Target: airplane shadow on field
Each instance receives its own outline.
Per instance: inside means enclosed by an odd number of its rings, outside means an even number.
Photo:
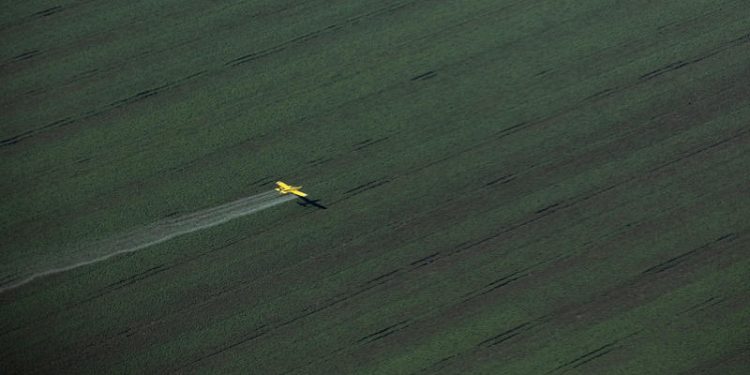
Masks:
[[[321,201],[318,199],[309,199],[305,197],[302,197],[298,196],[299,200],[297,202],[298,205],[305,207],[309,206],[313,206],[319,209],[327,209],[327,207],[319,203]]]

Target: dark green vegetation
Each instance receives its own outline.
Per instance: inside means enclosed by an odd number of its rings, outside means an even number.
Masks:
[[[1,220],[3,279],[16,271],[63,261],[74,245],[152,223],[174,212],[188,213],[268,190],[277,177],[302,185],[329,210],[287,204],[101,263],[43,279],[0,295],[0,373],[133,373],[374,374],[715,373],[747,373],[750,355],[750,12],[745,0],[641,1],[586,0],[488,1],[81,1],[8,1],[1,16]]]

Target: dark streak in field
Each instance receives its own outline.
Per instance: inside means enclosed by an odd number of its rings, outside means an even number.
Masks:
[[[497,345],[502,343],[528,330],[532,323],[530,322],[525,322],[499,334],[485,340],[476,345],[484,347],[489,347]]]
[[[169,89],[174,88],[187,81],[205,74],[208,70],[203,70],[196,73],[191,74],[175,81],[167,83],[163,85],[153,88],[142,91],[132,96],[114,102],[109,105],[115,108],[130,104],[144,99],[158,94],[164,91]]]
[[[428,72],[421,74],[410,79],[411,81],[426,80],[434,77],[438,74],[436,72],[432,71],[428,71]]]
[[[696,63],[706,59],[714,56],[722,52],[731,48],[739,46],[746,43],[750,42],[750,33],[746,34],[726,42],[691,60],[690,63]]]
[[[648,80],[669,72],[677,70],[688,65],[688,62],[680,61],[675,62],[658,69],[642,75],[640,78],[643,80]]]
[[[229,345],[223,346],[207,354],[199,356],[189,363],[174,370],[179,371],[185,368],[190,367],[200,362],[222,353],[240,345],[244,344],[260,337],[264,335],[268,332],[265,325],[261,325],[250,333],[244,337],[240,339],[235,341]]]
[[[305,309],[298,315],[272,326],[264,325],[257,329],[249,336],[216,350],[209,354],[198,358],[186,365],[177,369],[178,370],[191,366],[199,362],[235,347],[253,340],[273,330],[287,326],[323,310],[327,309],[344,302],[352,298],[376,287],[386,281],[375,282],[378,280],[387,278],[390,275],[400,271],[396,270],[364,283],[365,287],[348,293],[343,293],[339,295],[335,296],[330,299],[322,306],[309,307]],[[401,326],[399,329],[405,328]]]
[[[737,236],[733,233],[730,233],[710,242],[689,251],[678,256],[672,258],[653,267],[649,268],[642,272],[644,274],[658,273],[663,272],[674,267],[678,265],[684,261],[691,256],[696,254],[702,251],[710,248],[714,244],[722,242],[726,240],[732,241]]]
[[[390,138],[391,137],[388,136],[374,140],[370,139],[357,143],[353,146],[355,151],[363,149],[373,145],[384,141]]]
[[[165,264],[161,264],[130,276],[110,284],[98,290],[93,294],[86,298],[80,300],[71,306],[78,306],[103,296],[107,294],[135,283],[168,270],[172,268],[172,266],[166,266]]]
[[[32,15],[39,17],[45,17],[61,12],[64,8],[61,6],[55,6],[35,13]]]
[[[410,173],[414,173],[419,172],[426,169],[458,156],[460,154],[453,154],[455,155],[451,155],[439,158],[439,159],[431,161],[421,166],[417,167],[410,171],[408,172]]]
[[[585,98],[584,101],[585,101],[602,98],[609,96],[619,91],[619,88],[614,87],[616,88],[610,88],[604,89],[593,94]]]
[[[486,183],[486,186],[488,186],[499,183],[501,184],[505,184],[510,182],[514,180],[515,176],[513,174],[509,174],[493,180]]]
[[[448,361],[456,357],[458,355],[454,354],[443,358],[436,362],[434,365],[438,365]]]
[[[649,170],[648,173],[652,173],[667,167],[671,165],[699,154],[714,148],[721,145],[740,138],[750,133],[750,129],[742,130],[728,137],[715,142],[705,146],[689,152],[684,155],[662,164]]]
[[[410,373],[413,375],[420,373],[426,373],[431,374],[446,367],[452,361],[460,356],[460,354],[454,354],[444,357],[428,366],[423,368],[418,371]]]
[[[376,180],[363,184],[351,189],[344,192],[343,194],[350,194],[354,195],[359,194],[365,191],[372,189],[390,182],[390,180],[385,179],[383,180]]]
[[[709,298],[682,311],[678,315],[700,311],[704,310],[711,307],[719,304],[725,301],[724,297],[713,296]]]
[[[684,28],[689,28],[691,24],[701,20],[708,16],[712,16],[718,13],[720,9],[714,9],[708,12],[702,13],[699,16],[691,17],[677,21],[673,21],[656,27],[656,31],[662,33],[666,31],[678,32],[686,29]]]
[[[148,269],[144,271],[134,274],[126,278],[110,284],[102,289],[119,289],[125,286],[130,285],[136,282],[164,271],[168,270],[171,267],[167,267],[163,264]]]
[[[560,205],[560,203],[556,203],[551,205],[550,205],[536,211],[537,214],[550,210]]]
[[[327,26],[327,27],[312,31],[271,47],[247,54],[231,60],[225,63],[226,66],[237,66],[243,64],[283,51],[292,46],[318,38],[325,34],[344,29],[345,27],[352,26],[367,18],[379,16],[392,13],[411,4],[413,2],[406,2],[398,4],[350,18],[340,23]]]
[[[39,54],[39,50],[30,50],[32,51],[25,52],[16,56],[12,57],[14,61],[21,61],[29,59]]]
[[[28,96],[32,96],[32,97],[40,94],[46,92],[46,90],[39,88],[41,89],[33,89],[25,92],[24,94]]]
[[[564,372],[571,369],[580,367],[621,347],[621,345],[617,345],[622,341],[628,339],[644,331],[641,329],[614,340],[580,356],[547,372],[547,373],[558,372],[561,370]]]
[[[481,288],[465,294],[459,304],[461,304],[485,295],[521,279],[529,276],[532,274],[533,270],[547,264],[551,264],[569,258],[571,255],[560,255],[550,259],[541,261],[502,277],[487,284]]]
[[[95,69],[90,69],[76,74],[71,78],[70,82],[76,82],[81,80],[87,78],[94,76],[96,73],[100,71],[100,69],[98,68],[93,68]]]
[[[137,102],[156,95],[166,90],[175,88],[191,79],[204,75],[208,70],[204,70],[189,75],[177,80],[151,89],[144,90],[132,96],[111,103],[105,107],[100,109],[89,110],[75,117],[67,117],[36,129],[30,130],[0,141],[0,147],[12,145],[17,143],[24,139],[31,137],[43,132],[69,125],[75,122],[83,120],[104,114],[110,110],[123,107]]]
[[[672,70],[678,69],[685,66],[674,63],[643,75],[642,74],[640,81],[621,87],[610,88],[605,90],[594,93],[583,100],[584,102],[591,101],[597,101],[608,97],[614,94],[643,83],[649,81],[649,79]],[[580,107],[580,103],[576,104],[540,119],[529,122],[523,122],[506,129],[501,130],[495,135],[501,139],[522,129],[533,126],[539,125]],[[734,47],[750,42],[750,33],[745,35],[735,38],[689,60],[686,64],[696,63],[717,55],[722,52]]]
[[[114,102],[109,105],[114,108],[115,108],[130,104],[158,94],[158,93],[167,88],[170,87],[170,84],[166,84],[155,88],[145,90],[138,93],[132,96]]]
[[[374,283],[378,284],[382,284],[384,282],[388,281],[388,278],[393,275],[396,274],[401,271],[400,267],[399,269],[394,270],[374,278],[365,282],[364,285],[369,285]]]
[[[312,166],[319,166],[324,164],[328,162],[333,160],[333,158],[319,158],[307,162],[307,164],[308,164]]]
[[[460,244],[456,246],[454,251],[450,255],[456,254],[490,241],[501,236],[537,221],[559,210],[543,210],[534,213],[536,216],[518,223],[514,224],[491,235],[485,237],[479,240],[469,241]],[[561,208],[567,208],[578,202],[591,198],[594,195],[585,196],[578,201],[573,202],[560,207]]]
[[[467,242],[458,246],[454,252],[458,252],[463,251],[498,237],[504,234],[542,219],[546,216],[563,209],[568,208],[609,191],[637,180],[642,179],[651,174],[662,169],[703,152],[707,151],[732,140],[738,139],[747,133],[750,133],[750,130],[744,130],[736,134],[695,150],[691,151],[684,155],[663,163],[647,171],[641,176],[632,176],[624,180],[606,187],[602,188],[590,193],[584,193],[564,204],[557,203],[559,209],[537,212],[539,215],[513,225],[494,234],[477,241]]]
[[[509,340],[522,334],[529,332],[535,328],[540,326],[548,322],[553,318],[549,315],[546,315],[517,325],[480,342],[475,346],[475,350],[486,350]],[[447,356],[425,368],[421,372],[431,373],[435,370],[444,367],[449,362],[464,356],[468,353],[457,353]]]
[[[91,301],[106,295],[113,290],[106,290],[102,289],[100,293],[84,299],[76,301],[63,307],[60,311],[55,312],[48,315],[47,318],[58,314],[62,311],[77,307]],[[231,240],[224,244],[211,249],[206,253],[202,253],[195,256],[192,258],[198,258],[206,256],[212,253],[226,248],[235,245],[243,239],[241,238],[237,239]],[[129,330],[137,330],[141,332],[147,329],[150,324],[161,319],[161,318],[150,321],[151,323],[137,327],[130,327]],[[213,298],[227,291],[227,289],[223,289],[206,297],[209,299]],[[175,263],[167,267],[164,268],[158,272],[166,271],[175,267]],[[16,330],[26,328],[25,326],[18,326],[12,330]],[[110,338],[106,338],[101,341],[106,342]],[[0,336],[4,334],[6,333],[0,333]]]
[[[436,252],[432,254],[417,260],[410,263],[410,266],[414,266],[415,269],[418,268],[425,266],[434,262],[437,258],[440,253]]]
[[[528,122],[524,121],[517,124],[507,128],[501,130],[494,135],[499,139],[501,139],[516,132],[522,130],[527,124],[528,126]]]
[[[7,275],[0,276],[0,286],[9,283],[18,279],[18,277],[17,275],[5,274]]]
[[[741,45],[750,41],[750,33],[724,43],[718,47],[714,48],[703,54],[688,61],[679,60],[660,68],[642,75],[640,80],[649,80],[667,73],[675,71],[691,64],[697,63],[710,57],[714,56],[727,49]]]
[[[585,364],[605,355],[618,348],[615,345],[617,341],[610,343],[606,344],[571,361],[555,369],[558,370],[567,367],[577,368]]]
[[[381,339],[392,334],[409,326],[409,320],[404,320],[397,323],[367,335],[359,339],[357,343],[367,342],[368,343],[376,341]]]
[[[365,140],[354,144],[353,146],[358,147],[356,146],[367,144],[373,140],[369,138]]]
[[[32,130],[27,131],[17,135],[0,141],[0,146],[5,146],[15,144],[26,138],[33,136],[45,130],[57,128],[65,126],[70,124],[74,122],[73,118],[68,117],[60,120],[55,121],[40,128]]]
[[[682,156],[662,164],[647,171],[641,176],[633,176],[622,181],[596,190],[596,191],[582,194],[563,205],[559,202],[536,212],[536,216],[506,228],[496,233],[477,240],[467,241],[455,246],[453,251],[444,255],[437,253],[430,256],[429,262],[416,265],[413,269],[428,265],[438,260],[453,256],[471,248],[475,247],[539,220],[561,209],[567,208],[588,200],[617,188],[643,178],[664,167],[727,142],[723,140],[714,143],[706,147],[702,147],[699,152],[692,151],[686,156]],[[545,262],[541,262],[532,266],[516,272],[510,275],[506,276],[487,285],[483,288],[469,293],[463,301],[464,302],[488,293],[494,290],[518,280],[528,275],[533,268]],[[570,258],[570,254],[561,256],[546,262],[554,262]],[[725,240],[731,236],[727,235],[719,238],[715,241]],[[728,139],[733,139],[737,136],[733,136]]]
[[[494,134],[495,139],[502,139],[523,130],[546,123],[560,116],[580,108],[583,103],[580,102],[539,119],[531,121],[525,121],[499,131]],[[697,62],[716,55],[728,49],[750,41],[750,33],[722,44],[718,48],[711,49],[709,53],[705,53],[693,59],[691,62]],[[413,173],[454,158],[471,150],[491,143],[494,140],[485,140],[456,152],[450,155],[431,162],[412,171]],[[621,87],[611,88],[605,94],[596,93],[583,100],[583,102],[593,102],[604,99],[615,93],[634,87],[647,81],[648,80],[643,80]],[[744,135],[745,131],[740,131],[737,136]],[[700,150],[695,153],[701,152]]]
[[[473,293],[470,299],[487,294],[493,291],[509,284],[513,282],[529,275],[529,273],[525,270],[521,270],[508,275],[494,281],[485,285],[485,286],[481,291]]]

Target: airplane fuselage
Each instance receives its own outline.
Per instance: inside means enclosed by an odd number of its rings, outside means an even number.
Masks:
[[[283,195],[289,194],[293,194],[301,197],[305,197],[308,195],[300,190],[302,186],[292,186],[285,183],[281,181],[276,182],[277,187],[274,189],[278,192]]]

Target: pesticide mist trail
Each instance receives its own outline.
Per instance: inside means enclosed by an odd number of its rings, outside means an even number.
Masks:
[[[67,262],[56,267],[40,270],[27,270],[26,274],[15,276],[15,280],[0,287],[0,293],[17,288],[39,278],[67,271],[106,260],[116,256],[137,251],[182,235],[221,224],[233,219],[244,216],[295,199],[293,195],[280,196],[276,191],[272,190],[267,192],[244,198],[215,207],[172,218],[164,219],[150,225],[127,232],[114,238],[103,240],[84,247],[83,254],[78,254]]]

